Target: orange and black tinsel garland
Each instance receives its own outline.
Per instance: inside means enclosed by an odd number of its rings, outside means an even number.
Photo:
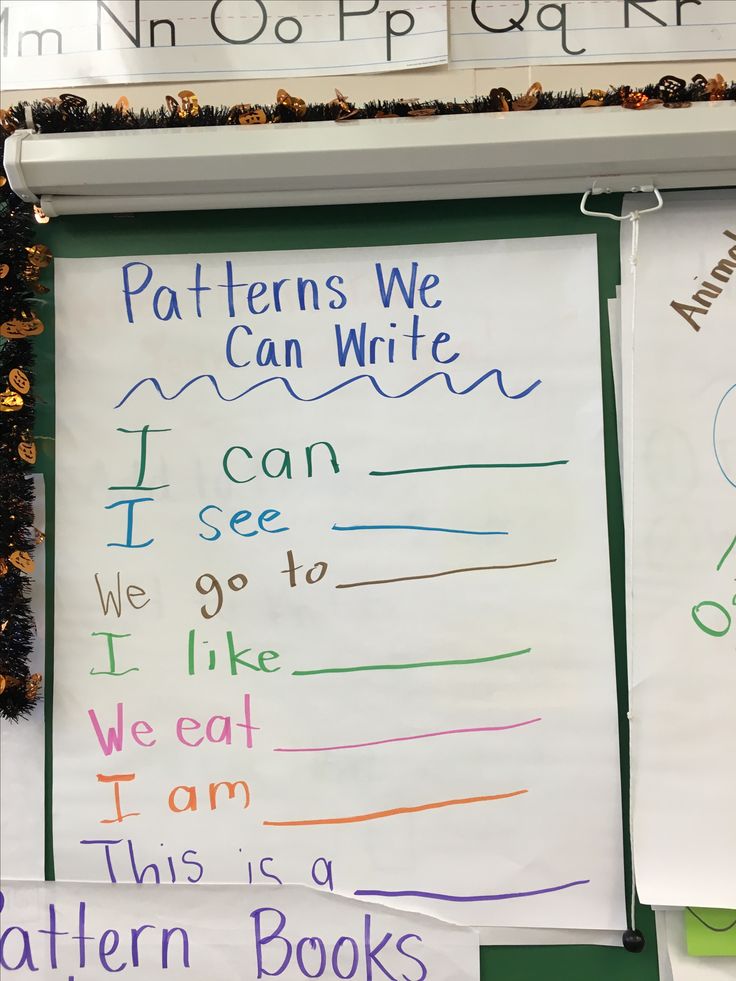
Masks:
[[[33,208],[25,204],[11,191],[2,168],[2,150],[12,128],[4,117],[0,138],[0,718],[17,720],[30,714],[39,697],[41,677],[30,672],[29,659],[34,643],[35,627],[30,605],[30,587],[34,564],[32,553],[39,536],[34,526],[32,469],[36,459],[33,337],[43,329],[33,307],[42,288],[38,283],[40,271],[50,260],[47,249],[33,244],[35,224]]]
[[[97,103],[91,105],[80,95],[64,94],[32,103],[30,107],[34,124],[44,133],[199,127],[227,125],[280,124],[325,121],[346,123],[352,120],[492,113],[496,112],[622,106],[627,109],[685,108],[697,102],[736,101],[736,82],[728,82],[720,75],[710,78],[698,73],[690,81],[670,75],[642,88],[622,85],[584,91],[551,92],[536,81],[525,93],[513,94],[504,87],[492,88],[489,93],[461,101],[399,99],[368,102],[359,107],[337,90],[334,99],[320,103],[310,103],[281,89],[272,105],[254,105],[244,102],[231,106],[201,105],[193,90],[181,90],[176,97],[169,95],[160,109],[131,110],[127,97],[121,96],[114,105]],[[5,112],[10,121],[22,126],[26,107],[19,105]]]

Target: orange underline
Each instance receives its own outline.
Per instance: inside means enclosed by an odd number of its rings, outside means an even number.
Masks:
[[[514,797],[529,792],[525,789],[508,793],[448,800],[429,803],[420,805],[394,808],[386,810],[351,816],[330,818],[289,821],[263,821],[264,826],[290,827],[301,826],[342,824],[361,822],[403,814],[413,813],[451,806],[498,800]]]

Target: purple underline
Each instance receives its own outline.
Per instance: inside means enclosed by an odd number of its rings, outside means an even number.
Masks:
[[[292,753],[307,752],[317,752],[361,748],[398,742],[422,739],[453,734],[471,733],[493,731],[503,731],[525,726],[541,721],[541,717],[536,717],[525,721],[508,725],[461,728],[400,737],[396,737],[352,744],[316,747],[292,748],[279,747],[272,751],[277,752],[288,752]]]
[[[486,902],[529,897],[561,891],[577,886],[589,884],[590,879],[573,881],[556,886],[523,892],[517,892],[502,894],[467,896],[460,896],[416,890],[402,890],[398,891],[378,890],[357,890],[353,893],[356,896],[398,897],[413,897],[431,899],[452,902]]]

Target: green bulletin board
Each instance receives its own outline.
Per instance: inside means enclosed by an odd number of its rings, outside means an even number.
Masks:
[[[43,238],[57,258],[198,252],[294,250],[590,234],[597,235],[609,538],[619,708],[624,828],[628,836],[628,746],[626,726],[626,673],[623,521],[613,380],[608,328],[608,303],[620,281],[619,223],[586,217],[580,214],[578,196],[547,197],[245,211],[185,212],[170,214],[68,217],[54,220],[43,231]],[[648,941],[643,953],[636,955],[619,948],[586,946],[488,947],[481,950],[481,976],[484,981],[653,981],[658,979],[654,916],[649,908],[638,908],[637,923]],[[41,397],[37,422],[39,436],[54,436],[54,340],[52,302],[42,314],[48,328],[38,342],[38,375]],[[47,638],[53,638],[54,528],[54,440],[40,439],[38,461],[46,481],[48,563],[47,568]],[[53,748],[53,648],[49,639],[46,659],[46,877],[54,879],[52,824]],[[630,857],[626,840],[627,888],[630,884]],[[534,269],[529,269],[529,287],[533,289]],[[612,198],[606,205],[620,206],[620,198]]]

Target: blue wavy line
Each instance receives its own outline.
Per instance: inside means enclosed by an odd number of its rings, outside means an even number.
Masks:
[[[448,373],[440,371],[432,373],[403,392],[396,394],[391,394],[383,390],[375,377],[370,374],[362,374],[354,376],[317,395],[309,397],[301,397],[294,389],[288,379],[282,376],[274,376],[262,380],[250,386],[238,394],[228,397],[221,392],[217,379],[211,374],[198,375],[188,381],[172,395],[165,394],[159,381],[154,377],[146,377],[135,383],[114,407],[119,409],[143,384],[150,383],[162,399],[169,401],[176,399],[195,383],[204,380],[209,381],[217,396],[224,402],[236,401],[263,386],[276,381],[282,382],[289,395],[299,402],[312,402],[320,400],[362,379],[368,379],[376,393],[385,398],[392,399],[404,398],[436,378],[444,378],[447,390],[456,395],[467,395],[489,378],[495,375],[500,392],[506,398],[514,400],[524,398],[541,384],[541,379],[537,379],[517,394],[509,394],[504,387],[500,368],[486,372],[464,389],[456,389]]]

